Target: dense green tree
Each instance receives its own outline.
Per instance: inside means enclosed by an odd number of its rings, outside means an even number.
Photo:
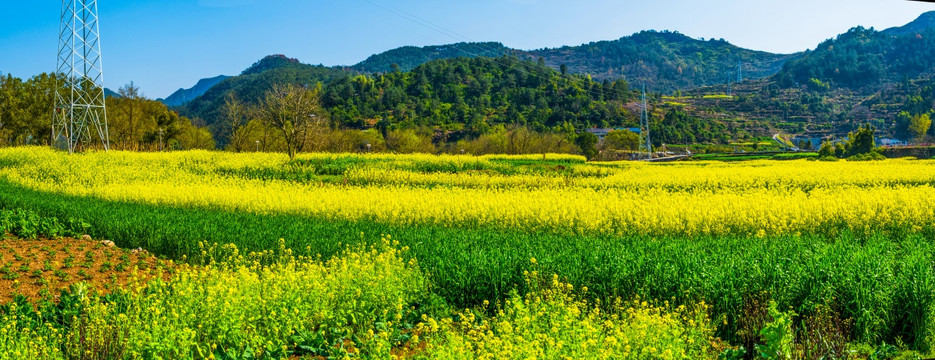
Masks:
[[[203,137],[204,133],[211,134],[208,129],[200,126],[195,126],[191,120],[167,108],[163,103],[145,98],[133,84],[122,86],[119,92],[120,96],[107,97],[105,101],[108,113],[108,124],[112,148],[122,150],[155,150],[178,149],[213,148],[215,144],[213,140],[207,142]]]
[[[596,157],[598,153],[596,146],[598,142],[597,136],[589,132],[585,132],[578,135],[574,143],[581,149],[583,155],[590,160]]]
[[[869,154],[873,149],[875,144],[874,139],[875,128],[868,124],[858,129],[858,131],[849,134],[847,145],[847,155],[850,156],[861,154]]]
[[[650,121],[651,137],[654,146],[660,146],[663,144],[679,144],[710,143],[725,144],[729,142],[730,136],[727,131],[727,127],[722,123],[692,116],[680,109],[670,109],[665,114],[661,121]]]
[[[149,105],[144,102],[138,88],[132,82],[118,89],[119,97],[111,97],[108,102],[109,118],[109,128],[113,136],[111,140],[117,142],[117,147],[121,149],[139,150],[143,139],[143,128],[153,128],[155,124],[155,118],[149,114],[143,115],[144,110],[142,106]]]
[[[555,71],[537,64],[510,57],[495,58],[451,59],[430,62],[419,66],[408,73],[395,73],[340,79],[325,85],[324,106],[330,110],[337,126],[365,128],[383,119],[405,127],[430,127],[464,131],[460,136],[479,136],[498,124],[528,126],[533,129],[546,129],[569,120],[581,130],[603,121],[617,126],[632,120],[632,115],[619,106],[633,96],[621,81],[607,83],[614,87],[605,91],[602,84],[580,76],[562,78]]]
[[[0,145],[9,144],[48,144],[51,138],[51,122],[56,82],[56,76],[44,73],[24,81],[10,75],[0,76]]]

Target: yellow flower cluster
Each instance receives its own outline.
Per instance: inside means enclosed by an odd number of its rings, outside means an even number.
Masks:
[[[842,228],[862,233],[883,229],[918,229],[931,225],[935,219],[935,161],[893,160],[878,162],[827,162],[794,161],[782,162],[649,164],[635,163],[578,164],[567,168],[547,165],[532,170],[503,161],[510,158],[415,155],[302,155],[299,161],[370,161],[349,168],[342,181],[293,181],[286,179],[258,179],[230,175],[225,169],[281,169],[299,166],[279,155],[196,152],[161,154],[110,152],[69,156],[39,148],[0,149],[0,162],[12,165],[0,168],[0,177],[16,185],[47,192],[157,205],[219,209],[264,214],[291,214],[328,219],[384,222],[405,225],[477,226],[614,235],[640,234],[659,235],[771,235],[839,232]],[[493,170],[441,171],[446,168],[482,168],[489,165]],[[508,161],[520,163],[534,160],[519,158]]]
[[[31,318],[18,315],[17,303],[8,304],[3,315],[0,315],[0,360],[43,359],[53,359],[64,358],[60,348],[48,345],[59,343],[64,339],[63,334],[50,323],[40,324],[33,326]]]
[[[550,283],[542,280],[538,272],[527,272],[527,282],[533,290],[524,296],[514,293],[491,319],[481,319],[468,310],[458,316],[459,320],[443,319],[440,326],[431,318],[416,327],[416,332],[428,335],[427,358],[438,359],[690,359],[716,358],[718,352],[724,345],[714,338],[715,327],[706,314],[707,306],[703,303],[692,307],[649,304],[644,301],[616,301],[608,306],[590,304],[574,291],[572,285],[561,281],[554,275]]]

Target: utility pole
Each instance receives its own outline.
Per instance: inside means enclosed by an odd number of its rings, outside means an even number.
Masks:
[[[652,159],[652,146],[650,136],[648,108],[647,97],[644,82],[642,90],[642,94],[640,132],[640,147],[641,153],[644,149],[647,155],[647,159]]]
[[[100,140],[105,150],[109,150],[109,136],[106,118],[106,114],[97,0],[63,0],[60,26],[57,62],[55,104],[53,115],[51,145],[55,147],[66,149],[71,153],[81,149],[80,144],[89,145],[92,140],[92,130]]]
[[[737,70],[737,83],[741,83],[743,81],[742,72],[742,62],[738,61]]]

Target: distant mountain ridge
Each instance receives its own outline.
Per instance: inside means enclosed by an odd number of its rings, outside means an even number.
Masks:
[[[120,98],[121,96],[120,94],[110,89],[105,87],[104,90],[105,97],[109,97]]]
[[[405,46],[373,55],[355,65],[327,67],[302,64],[299,60],[282,55],[267,56],[232,78],[212,78],[165,101],[176,107],[185,105],[206,94],[210,88],[233,81],[205,100],[190,107],[197,109],[211,104],[218,105],[218,93],[235,88],[240,92],[253,93],[258,89],[246,89],[251,85],[270,84],[256,77],[270,70],[291,69],[292,77],[300,81],[331,79],[347,74],[404,72],[431,61],[454,58],[515,56],[521,59],[541,60],[545,65],[557,70],[563,68],[570,73],[589,75],[598,80],[624,79],[636,86],[645,84],[650,92],[666,93],[728,83],[743,79],[773,78],[786,86],[806,82],[810,79],[836,79],[835,83],[844,86],[856,86],[858,82],[848,80],[857,77],[882,77],[876,69],[882,55],[874,44],[890,41],[885,37],[898,38],[907,35],[918,37],[935,26],[935,12],[927,12],[906,25],[872,33],[849,32],[838,37],[845,40],[859,38],[870,42],[865,46],[856,41],[846,41],[838,47],[856,50],[858,54],[850,63],[833,64],[829,61],[841,59],[820,55],[834,50],[834,39],[821,43],[816,50],[791,54],[778,54],[741,48],[721,39],[695,39],[677,32],[663,31],[644,31],[614,40],[593,42],[588,44],[531,50],[512,49],[498,42],[460,43],[419,47]],[[923,72],[926,61],[914,61],[928,55],[916,55],[909,66],[899,57],[894,58],[900,65],[883,67],[888,77],[898,76],[900,71]],[[896,43],[900,51],[888,51],[889,56],[902,53],[909,44],[904,41]],[[283,70],[273,73],[283,78]],[[868,64],[875,63],[861,68],[857,62]],[[301,74],[308,70],[315,74]]]
[[[527,56],[543,58],[546,64],[557,69],[564,63],[570,73],[588,74],[598,79],[615,79],[622,78],[634,84],[643,83],[653,91],[667,93],[677,90],[685,90],[734,81],[738,78],[737,69],[744,79],[756,79],[768,77],[778,72],[786,61],[799,57],[803,54],[777,54],[740,48],[722,39],[698,40],[677,32],[643,31],[617,40],[594,42],[578,46],[567,46],[558,48],[537,50],[526,52]]]
[[[394,64],[402,71],[408,71],[420,65],[433,60],[461,57],[495,57],[511,55],[534,60],[542,58],[546,65],[559,70],[564,64],[568,72],[589,75],[597,79],[624,79],[633,83],[645,83],[655,91],[668,92],[681,89],[690,89],[729,81],[723,74],[740,66],[743,77],[756,79],[767,77],[779,72],[786,61],[798,57],[802,54],[776,54],[737,47],[722,39],[705,41],[692,38],[677,32],[661,31],[645,31],[611,41],[601,41],[575,46],[567,46],[534,50],[521,50],[509,48],[498,42],[462,43],[421,47],[405,46],[374,55],[350,68],[355,70],[372,73],[393,71]]]
[[[170,107],[173,107],[183,105],[202,95],[212,87],[218,83],[230,77],[228,76],[220,75],[215,77],[199,80],[192,88],[186,89],[180,89],[175,92],[166,98],[157,100]]]
[[[594,42],[577,46],[528,50],[512,49],[498,42],[467,42],[419,47],[404,46],[373,55],[355,65],[332,68],[361,73],[389,73],[397,70],[406,72],[434,60],[460,58],[514,56],[524,59],[542,60],[544,64],[557,70],[565,66],[569,72],[590,75],[598,80],[624,79],[632,83],[646,84],[652,91],[669,92],[718,84],[729,80],[724,73],[740,67],[743,77],[755,79],[767,77],[777,73],[786,61],[798,57],[802,54],[783,55],[745,49],[733,45],[722,39],[705,41],[691,38],[677,32],[643,31],[617,40]],[[166,105],[176,107],[188,104],[228,77],[221,76],[202,80],[193,88],[180,90],[163,100]],[[299,60],[279,54],[264,57],[242,72],[240,76],[257,75],[269,70],[303,66]]]

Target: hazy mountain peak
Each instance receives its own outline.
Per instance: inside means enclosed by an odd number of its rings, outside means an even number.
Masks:
[[[197,82],[196,85],[189,89],[181,88],[166,98],[158,100],[170,107],[181,106],[191,101],[205,93],[209,89],[215,85],[228,78],[228,76],[220,75],[212,78],[202,79]]]

